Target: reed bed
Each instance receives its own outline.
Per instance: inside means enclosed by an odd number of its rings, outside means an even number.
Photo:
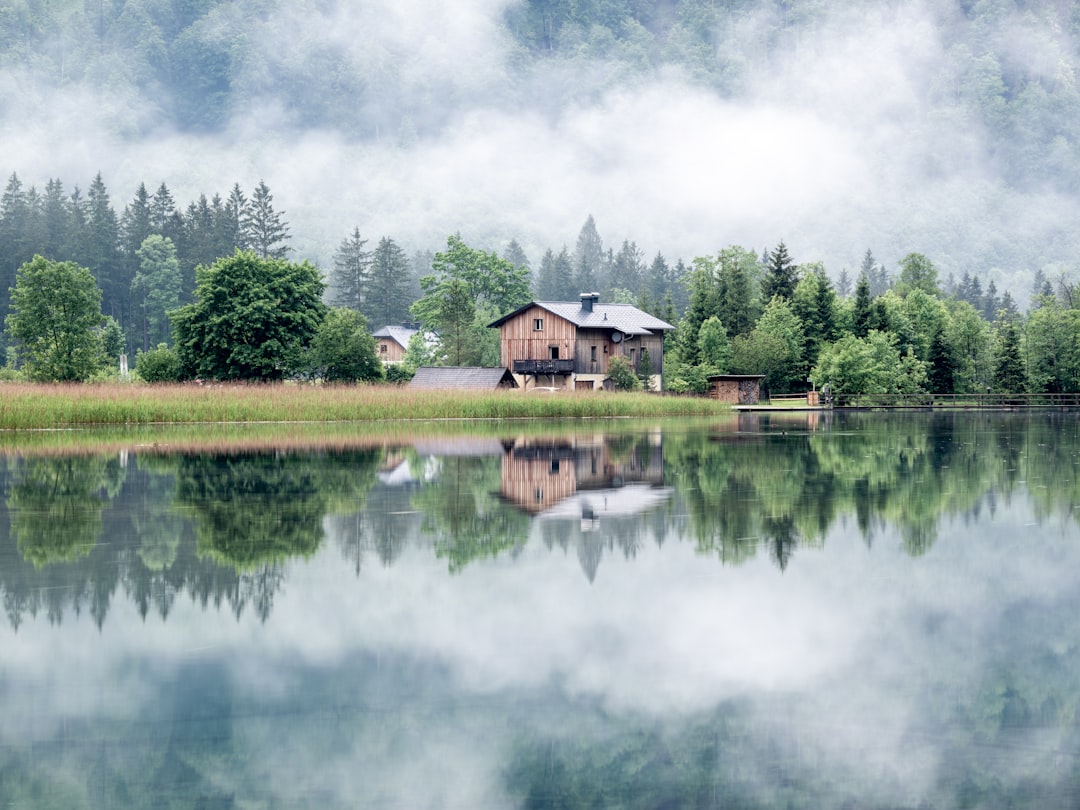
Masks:
[[[559,419],[712,415],[730,412],[729,406],[708,399],[605,392],[529,393],[513,390],[488,393],[419,390],[384,386],[354,386],[206,384],[158,385],[114,384],[52,384],[0,383],[0,430],[23,430],[115,425],[188,424],[266,422],[390,422],[402,420],[459,419]]]

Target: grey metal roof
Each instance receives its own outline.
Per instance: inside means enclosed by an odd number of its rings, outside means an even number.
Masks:
[[[419,331],[402,326],[396,325],[387,325],[372,334],[377,338],[390,338],[404,348],[408,348],[408,344],[411,337]]]
[[[480,390],[494,390],[504,381],[516,388],[517,384],[509,370],[504,367],[489,368],[479,367],[420,367],[409,384],[410,388]]]
[[[594,303],[591,312],[583,309],[580,302],[553,302],[535,301],[489,324],[490,327],[497,327],[511,318],[533,306],[538,306],[571,322],[579,328],[596,329],[614,329],[629,335],[644,335],[676,329],[672,325],[631,305]]]

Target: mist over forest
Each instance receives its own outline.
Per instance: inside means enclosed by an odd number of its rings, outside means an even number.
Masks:
[[[478,247],[501,252],[516,239],[535,270],[544,251],[570,245],[590,214],[607,247],[632,239],[646,255],[688,260],[734,243],[759,252],[785,240],[796,262],[823,262],[829,274],[855,273],[867,248],[890,269],[912,250],[928,255],[944,277],[969,273],[1026,303],[1037,269],[1050,278],[1072,273],[1080,247],[1080,94],[1077,87],[1080,15],[1073,3],[772,0],[461,0],[447,4],[426,0],[3,0],[0,11],[0,171],[40,190],[54,177],[85,190],[99,171],[119,209],[144,181],[150,189],[166,182],[181,209],[198,197],[266,182],[291,226],[293,256],[329,266],[335,248],[355,227],[373,243],[389,235],[409,251],[439,249],[454,232]]]

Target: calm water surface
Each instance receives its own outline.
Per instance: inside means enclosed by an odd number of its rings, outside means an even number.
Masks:
[[[101,454],[10,454],[0,458],[0,807],[380,808],[820,808],[1072,807],[1080,803],[1080,421],[1076,415],[970,415],[745,417],[713,422],[592,423],[546,433],[519,424],[478,435],[435,434],[362,442],[346,449],[182,452],[141,445]]]

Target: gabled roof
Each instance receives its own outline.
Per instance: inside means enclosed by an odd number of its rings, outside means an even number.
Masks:
[[[594,303],[591,311],[583,309],[580,302],[554,302],[534,301],[508,314],[489,324],[489,328],[496,328],[530,308],[535,306],[546,310],[574,324],[579,328],[617,330],[628,335],[644,335],[676,329],[672,325],[631,305],[625,304],[608,304]]]
[[[409,341],[418,330],[398,325],[387,325],[372,334],[376,338],[388,338],[393,340],[403,348],[407,349]]]
[[[477,367],[420,367],[407,387],[413,388],[479,390],[494,390],[504,384],[517,389],[517,384],[509,370],[504,367],[489,368]]]

